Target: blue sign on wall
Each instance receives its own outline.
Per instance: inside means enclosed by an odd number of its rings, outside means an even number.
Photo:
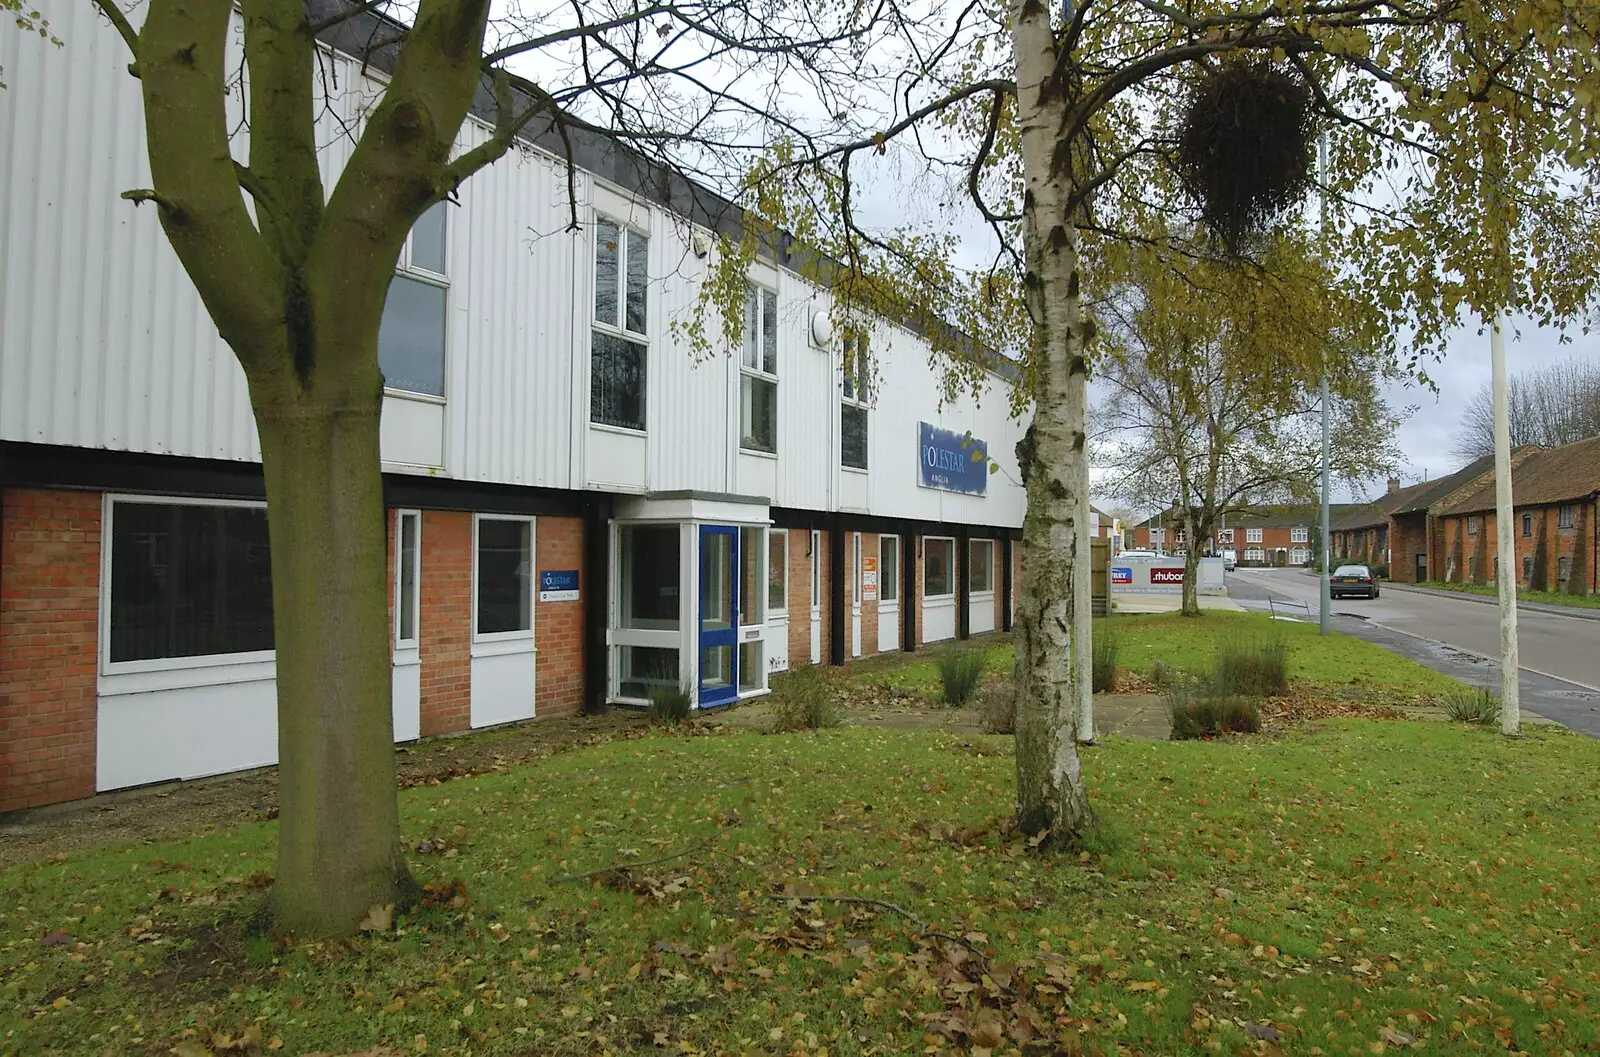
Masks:
[[[563,601],[575,601],[579,599],[579,570],[541,570],[539,574],[539,600],[544,602]]]
[[[922,421],[919,425],[918,456],[921,486],[925,487],[980,496],[985,495],[990,471],[986,443],[966,435],[938,428]]]

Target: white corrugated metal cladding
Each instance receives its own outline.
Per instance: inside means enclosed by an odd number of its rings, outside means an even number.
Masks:
[[[692,252],[687,223],[587,172],[576,180],[583,230],[570,232],[566,174],[554,158],[537,150],[511,155],[469,181],[448,216],[446,361],[443,399],[394,396],[386,401],[384,455],[391,467],[479,482],[621,491],[703,490],[769,496],[774,505],[996,526],[1020,526],[1024,506],[1013,451],[1023,426],[1011,417],[1003,381],[943,408],[925,342],[898,327],[880,323],[870,337],[877,379],[870,416],[868,472],[840,469],[839,348],[819,349],[810,338],[812,316],[828,309],[826,295],[785,270],[751,276],[779,294],[777,457],[739,451],[739,362],[736,354],[695,364],[670,327],[692,309],[705,263]],[[119,37],[87,2],[51,0],[40,5],[65,46],[58,50],[22,33],[0,34],[0,59],[9,87],[0,93],[0,440],[246,461],[260,457],[243,377],[158,228],[155,212],[120,199],[122,190],[148,185],[140,98]],[[643,436],[589,426],[589,365],[594,284],[592,218],[599,210],[649,235],[647,428]],[[918,487],[918,422],[982,437],[1001,466],[984,498]],[[325,174],[330,184],[350,149],[340,124],[354,128],[383,84],[352,61],[330,56],[331,104],[321,119]],[[479,142],[487,130],[469,121],[460,149]]]

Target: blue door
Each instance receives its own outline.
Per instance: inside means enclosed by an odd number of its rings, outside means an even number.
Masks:
[[[724,526],[704,526],[700,535],[699,638],[699,704],[701,708],[713,708],[731,703],[737,695],[738,616],[736,595],[738,534],[736,528]]]

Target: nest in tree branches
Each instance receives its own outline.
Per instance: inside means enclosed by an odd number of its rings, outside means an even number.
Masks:
[[[1296,72],[1264,60],[1235,60],[1210,70],[1190,94],[1179,130],[1175,166],[1189,193],[1197,200],[1209,229],[1237,254],[1252,236],[1263,233],[1278,216],[1302,199],[1310,183],[1316,130],[1311,89]]]

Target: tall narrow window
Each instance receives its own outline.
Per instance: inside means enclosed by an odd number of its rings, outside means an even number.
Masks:
[[[810,538],[810,602],[813,608],[819,607],[821,602],[821,538],[820,531],[812,530]]]
[[[424,212],[408,235],[386,297],[379,333],[379,362],[386,388],[442,398],[444,391],[447,288],[449,284],[446,268],[446,204],[440,201]]]
[[[781,529],[771,529],[768,534],[768,593],[767,604],[769,614],[786,614],[788,607],[787,598],[788,576],[788,531]]]
[[[971,540],[969,552],[969,591],[974,593],[987,592],[993,590],[993,540]]]
[[[163,661],[271,651],[274,647],[270,557],[265,507],[253,504],[116,500],[111,505],[108,662]]]
[[[840,417],[841,465],[848,468],[863,470],[868,469],[868,416],[870,385],[869,351],[866,336],[862,334],[846,334],[843,343],[843,352]]]
[[[395,583],[396,646],[403,648],[415,647],[418,642],[420,535],[420,512],[404,511],[398,514],[395,546],[397,563]]]
[[[746,291],[745,314],[741,360],[741,448],[775,454],[777,442],[777,296],[775,292],[749,284]]]
[[[763,563],[766,558],[763,537],[764,530],[758,527],[742,527],[739,531],[739,589],[738,608],[740,624],[744,626],[759,624],[765,620],[765,592],[762,587],[765,581]]]
[[[1574,509],[1572,505],[1568,504],[1560,507],[1558,514],[1558,528],[1565,529],[1574,527]]]
[[[1523,513],[1521,520],[1522,535],[1525,537],[1531,537],[1533,533],[1533,520],[1531,514]]]
[[[478,636],[512,636],[532,631],[533,589],[533,524],[531,519],[478,516],[477,523],[476,567],[476,631]]]
[[[646,392],[648,349],[648,237],[602,217],[595,222],[594,263],[594,314],[591,350],[591,423],[643,431],[646,426]]]
[[[879,539],[879,597],[881,602],[895,602],[898,598],[899,574],[899,538],[891,535],[881,535]]]

